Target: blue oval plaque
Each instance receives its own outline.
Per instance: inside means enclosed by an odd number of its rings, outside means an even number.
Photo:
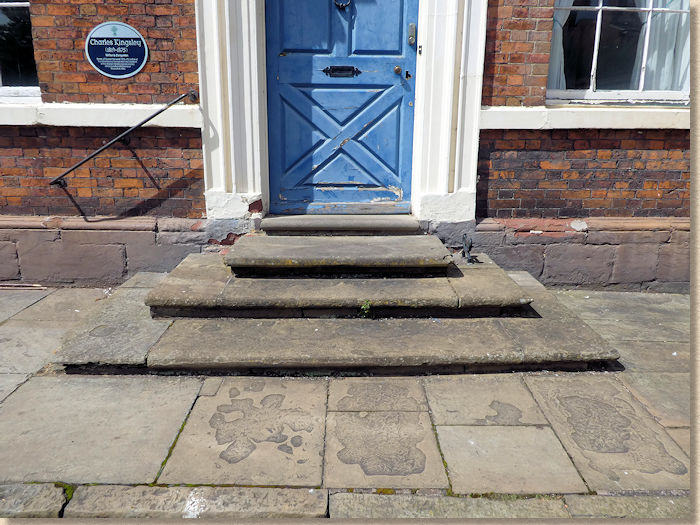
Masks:
[[[128,78],[137,74],[145,66],[148,56],[148,51],[146,42],[142,35],[135,29],[127,24],[120,22],[105,22],[92,29],[86,39],[85,50],[88,61],[97,71],[108,77],[117,79]]]

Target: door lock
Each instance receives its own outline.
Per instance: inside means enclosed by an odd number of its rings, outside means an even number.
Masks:
[[[408,36],[408,42],[409,46],[415,46],[416,42],[416,32],[417,28],[415,23],[411,23],[410,25],[409,23]]]
[[[398,65],[394,67],[394,70],[395,74],[400,75],[401,75],[402,71],[402,68]]]

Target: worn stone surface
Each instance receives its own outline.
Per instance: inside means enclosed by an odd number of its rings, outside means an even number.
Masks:
[[[18,259],[16,246],[14,242],[0,242],[0,280],[11,280],[18,279],[20,276],[19,260]]]
[[[667,428],[666,431],[688,456],[690,457],[691,451],[691,433],[690,428]]]
[[[676,496],[672,497],[652,496],[591,496],[569,495],[564,499],[573,518],[593,518],[608,519],[612,518],[655,519],[671,520],[678,519],[690,519],[692,515],[691,499],[687,497]]]
[[[127,269],[128,275],[133,275],[141,271],[160,272],[168,272],[172,270],[184,259],[191,254],[200,254],[202,247],[198,244],[156,244],[146,247],[126,246],[126,254],[128,261],[128,265]]]
[[[531,297],[522,289],[502,270],[497,268],[481,271],[462,270],[458,267],[453,267],[449,273],[449,282],[457,294],[460,308],[467,308],[483,306],[497,306],[502,307],[527,305],[532,301]]]
[[[175,519],[180,518],[225,519],[258,518],[308,518],[325,517],[328,497],[326,490],[220,487],[136,487],[112,486],[79,486],[64,513],[65,518],[151,518]]]
[[[253,268],[257,267],[282,269],[345,266],[373,268],[378,267],[446,267],[451,254],[436,236],[333,236],[329,237],[269,236],[245,236],[237,242],[225,257],[226,264],[234,268]]]
[[[596,374],[587,374],[574,376],[558,377],[531,376],[524,379],[549,421],[590,488],[598,493],[628,490],[664,490],[689,488],[688,459],[675,442],[671,440],[662,428],[613,376]]]
[[[223,381],[224,377],[207,377],[204,381],[200,390],[199,396],[216,396]]]
[[[269,378],[232,378],[224,381],[216,396],[199,398],[159,479],[160,483],[187,483],[299,486],[312,487],[321,485],[322,471],[322,458],[319,452],[323,449],[327,387],[326,380],[304,380]]]
[[[29,377],[27,374],[7,373],[0,373],[0,402],[8,396],[21,384]]]
[[[167,273],[151,272],[138,272],[120,286],[120,288],[153,288],[158,284],[166,277]]]
[[[524,270],[536,277],[541,276],[544,266],[544,245],[528,245],[524,244],[522,245],[495,247],[487,250],[495,262],[505,270]]]
[[[378,495],[368,494],[339,493],[329,495],[329,516],[334,519],[349,519],[353,518],[372,519],[410,519],[414,518],[431,519],[474,519],[505,518],[570,518],[561,499],[537,499],[504,500],[480,498],[434,497],[410,495]]]
[[[546,292],[546,288],[534,277],[530,273],[526,271],[510,271],[506,273],[515,283],[531,292]]]
[[[151,318],[149,309],[143,302],[149,289],[137,288],[120,289],[108,298],[100,302],[100,306],[88,316],[65,341],[56,355],[56,362],[76,364],[94,363],[107,364],[140,364],[145,363],[147,352],[171,324],[171,320],[157,320]]]
[[[490,319],[208,319],[189,320],[177,320],[150,351],[147,360],[149,367],[181,368],[312,367],[335,366],[357,367],[374,366],[420,366],[465,363],[522,363],[522,353],[500,325],[498,320]]]
[[[19,242],[20,249],[19,253],[23,280],[31,282],[69,282],[92,283],[118,283],[122,281],[126,270],[126,254],[124,245],[69,245],[62,242],[53,242],[35,246],[29,253],[24,253]]]
[[[659,263],[657,273],[657,279],[661,281],[669,281],[674,282],[690,280],[690,250],[688,244],[678,243],[674,243],[661,246],[659,253]]]
[[[39,370],[48,363],[54,361],[55,354],[61,344],[61,337],[65,335],[68,330],[55,323],[42,323],[10,320],[0,326],[0,373],[32,373]]]
[[[19,388],[0,405],[0,465],[0,482],[43,481],[59,480],[69,483],[152,483],[200,387],[201,381],[193,378],[172,378],[148,376],[59,376],[55,377],[34,377]]]
[[[620,353],[620,361],[627,370],[642,372],[686,372],[691,369],[690,354],[690,343],[678,343],[631,341],[624,341],[611,343]]]
[[[652,321],[669,320],[669,316],[675,317],[674,321],[689,321],[690,304],[688,295],[661,293],[643,293],[582,290],[557,290],[554,297],[572,310],[582,319],[625,320],[647,320]]]
[[[503,318],[499,320],[504,328],[523,350],[523,358],[525,362],[537,363],[551,361],[585,361],[618,359],[619,353],[585,323],[576,318],[549,319]]]
[[[624,244],[617,247],[616,255],[610,283],[636,283],[640,282],[651,281],[655,279],[658,262],[658,255],[659,247],[655,244]]]
[[[362,231],[382,233],[387,232],[396,232],[415,233],[420,230],[419,222],[412,216],[408,215],[298,215],[288,216],[266,217],[262,219],[261,229],[269,234],[280,232],[312,232],[323,231],[327,232],[340,231]]]
[[[548,245],[545,251],[545,262],[542,277],[542,281],[547,284],[600,284],[609,282],[612,270],[615,248],[611,246],[602,246],[567,244]]]
[[[73,323],[85,319],[91,311],[99,305],[98,301],[107,297],[107,290],[100,288],[66,288],[57,290],[37,303],[25,309],[13,316],[13,320],[32,321],[49,321],[65,323]]]
[[[206,245],[211,237],[207,231],[181,231],[179,232],[158,232],[156,238],[158,245],[184,244],[187,245],[197,245],[199,244]]]
[[[616,319],[590,319],[585,322],[601,336],[611,341],[631,341],[684,342],[690,341],[690,324],[685,322],[670,322],[660,319],[654,320],[635,320],[626,319],[622,322]]]
[[[435,425],[497,425],[501,426],[514,425],[548,424],[523,382],[520,375],[482,374],[476,375],[433,377],[424,378],[425,389]]]
[[[141,248],[154,245],[156,236],[155,231],[121,231],[99,230],[65,230],[61,232],[61,238],[62,242],[68,245],[128,245]]]
[[[437,426],[440,448],[446,461],[453,492],[463,494],[492,492],[518,494],[587,492],[586,487],[552,430],[545,426],[515,427]]]
[[[690,426],[690,373],[647,373],[631,372],[619,375],[622,380],[636,398],[640,400],[662,425],[669,427],[681,427]]]
[[[10,484],[8,485],[0,485],[0,518],[58,518],[60,510],[65,502],[64,490],[51,484]]]
[[[586,240],[587,244],[609,244],[613,245],[632,244],[653,244],[658,245],[668,242],[671,236],[671,231],[589,231]]]
[[[428,407],[423,388],[418,378],[394,378],[372,377],[370,378],[355,378],[331,379],[329,385],[328,411],[427,411]]]
[[[324,486],[332,488],[377,488],[381,487],[404,488],[448,488],[448,482],[437,446],[430,419],[426,412],[329,412],[327,418],[324,481]]]
[[[565,245],[569,245],[573,243],[583,243],[586,239],[586,235],[584,232],[566,231],[545,231],[531,230],[529,231],[521,231],[507,232],[506,237],[506,244],[512,245],[523,244],[530,244],[549,245],[554,244]]]
[[[445,222],[427,221],[421,221],[424,230],[429,231],[432,235],[436,236],[447,246],[452,248],[461,247],[464,233],[470,234],[475,230],[476,221]]]
[[[54,289],[48,288],[44,290],[0,290],[0,322],[5,321],[19,312],[45,297],[54,291]]]

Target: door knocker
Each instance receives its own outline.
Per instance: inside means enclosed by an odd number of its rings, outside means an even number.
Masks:
[[[339,0],[334,0],[335,5],[337,6],[339,10],[344,10],[351,4],[352,0],[345,0],[347,1]]]

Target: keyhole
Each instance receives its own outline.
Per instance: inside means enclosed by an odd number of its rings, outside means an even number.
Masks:
[[[405,73],[405,77],[407,80],[411,78],[412,78],[412,76],[408,70]]]

